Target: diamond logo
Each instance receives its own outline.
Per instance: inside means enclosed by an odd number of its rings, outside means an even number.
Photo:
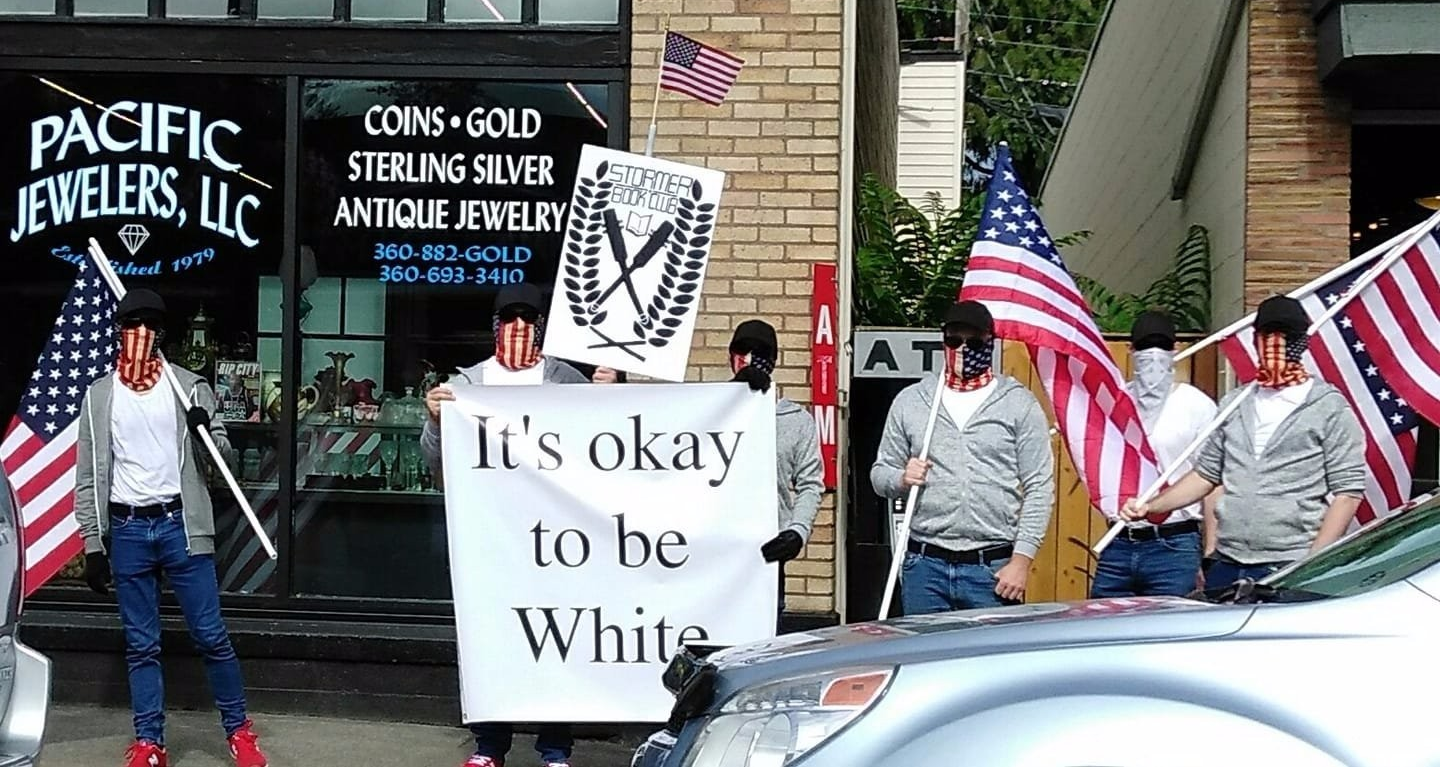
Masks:
[[[118,231],[118,235],[129,253],[133,257],[148,239],[149,235],[148,229],[144,226],[139,224],[127,224]]]

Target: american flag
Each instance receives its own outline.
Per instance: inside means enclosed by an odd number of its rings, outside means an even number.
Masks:
[[[1440,307],[1440,244],[1437,239],[1440,228],[1432,228],[1359,294],[1347,308],[1357,335],[1367,346],[1374,364],[1393,390],[1422,416],[1433,423],[1440,423]]]
[[[1365,496],[1355,518],[1361,525],[1403,505],[1410,496],[1413,464],[1417,445],[1418,417],[1405,398],[1399,395],[1380,373],[1365,342],[1357,335],[1356,302],[1351,303],[1312,336],[1304,361],[1308,369],[1319,378],[1337,387],[1351,404],[1365,433],[1367,472]],[[1223,340],[1220,346],[1242,383],[1253,380],[1257,366],[1253,328],[1247,328]],[[1353,269],[1299,298],[1312,322],[1339,300],[1359,276]]]
[[[1013,169],[1008,147],[1000,146],[980,225],[959,299],[984,301],[994,317],[998,336],[1025,342],[1050,399],[1073,461],[1088,490],[1093,505],[1113,518],[1124,501],[1149,488],[1160,473],[1135,405],[1084,300]]]
[[[116,298],[88,254],[78,265],[78,273],[0,447],[0,457],[20,503],[26,567],[25,578],[27,596],[43,585],[84,549],[74,514],[74,495],[78,417],[85,393],[92,382],[112,371],[116,350],[114,319]]]
[[[736,80],[745,62],[740,58],[677,33],[667,32],[660,82],[662,88],[691,96],[712,105],[718,105],[722,103]]]

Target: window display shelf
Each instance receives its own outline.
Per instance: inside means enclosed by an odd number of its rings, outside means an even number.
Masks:
[[[423,430],[423,425],[396,425],[365,421],[348,421],[336,419],[324,421],[315,421],[307,420],[299,424],[299,428],[326,431],[358,431],[362,430],[385,434],[416,434]],[[279,424],[271,422],[242,422],[238,421],[225,423],[227,431],[246,433],[256,432],[273,433],[278,429]]]
[[[370,507],[390,505],[443,505],[444,497],[442,493],[434,491],[410,491],[327,489],[300,489],[296,491],[297,504],[316,502],[351,504]]]

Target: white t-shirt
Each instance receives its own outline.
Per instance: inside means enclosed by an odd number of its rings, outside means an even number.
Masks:
[[[1218,413],[1218,406],[1210,397],[1196,387],[1183,383],[1176,383],[1153,421],[1144,423],[1149,441],[1163,470],[1171,464]],[[1198,502],[1172,512],[1165,524],[1201,518],[1203,514],[1202,504]],[[1187,459],[1172,477],[1182,477],[1193,468],[1192,462]]]
[[[941,402],[951,419],[959,430],[963,430],[970,419],[983,402],[996,388],[996,382],[992,379],[988,384],[977,389],[963,392],[954,390],[948,387],[944,388],[941,395]]]
[[[164,378],[146,393],[137,393],[121,383],[117,376],[113,389],[111,408],[111,432],[112,470],[110,501],[127,505],[144,506],[178,498],[181,493],[179,424],[175,396]]]
[[[512,371],[502,365],[493,357],[482,363],[482,375],[484,385],[488,386],[497,385],[501,386],[540,385],[544,383],[544,362],[542,361],[528,368]]]
[[[1262,454],[1278,426],[1304,402],[1313,387],[1313,378],[1300,384],[1277,389],[1259,387],[1255,393],[1253,402],[1256,416],[1256,427],[1253,437],[1256,458]]]

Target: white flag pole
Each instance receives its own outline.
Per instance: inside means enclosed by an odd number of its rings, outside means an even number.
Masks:
[[[1389,251],[1393,247],[1418,229],[1423,229],[1428,222],[1423,222],[1397,234],[1381,244],[1314,279],[1304,285],[1289,292],[1287,296],[1298,299],[1307,296],[1325,285],[1346,274],[1358,270]],[[1205,348],[1249,327],[1254,321],[1255,314],[1252,312],[1241,319],[1189,346],[1176,354],[1174,361],[1178,362]]]
[[[898,579],[900,567],[908,542],[909,533],[920,487],[914,485],[909,489],[901,526],[892,547],[892,560],[888,575],[880,609],[877,618],[883,620],[888,617],[892,601],[893,592]],[[942,371],[938,378],[918,460],[924,463],[927,459],[945,385],[945,376]]]
[[[662,89],[665,48],[670,30],[670,15],[667,14],[660,54],[660,65],[657,69],[657,79],[652,107],[651,120],[649,125],[645,151],[646,157],[653,157],[653,153],[657,130],[656,118]]]
[[[1306,336],[1312,335],[1331,320],[1387,270],[1421,239],[1440,224],[1440,211],[1421,224],[1403,234],[1384,257],[1372,264],[1346,291],[1337,301],[1329,306],[1307,329]],[[1152,500],[1169,480],[1176,468],[1184,463],[1199,447],[1257,388],[1253,382],[1229,403],[1186,448],[1165,472],[1138,499],[1143,503]],[[1098,557],[1126,525],[1125,520],[1118,520],[1092,550]]]
[[[235,479],[208,430],[195,429],[251,525],[270,559],[277,560],[277,552]],[[126,290],[97,240],[90,237],[90,252],[101,273],[118,300],[124,298]],[[187,413],[192,406],[188,393],[182,388],[169,363],[161,357],[162,370],[171,388]]]

